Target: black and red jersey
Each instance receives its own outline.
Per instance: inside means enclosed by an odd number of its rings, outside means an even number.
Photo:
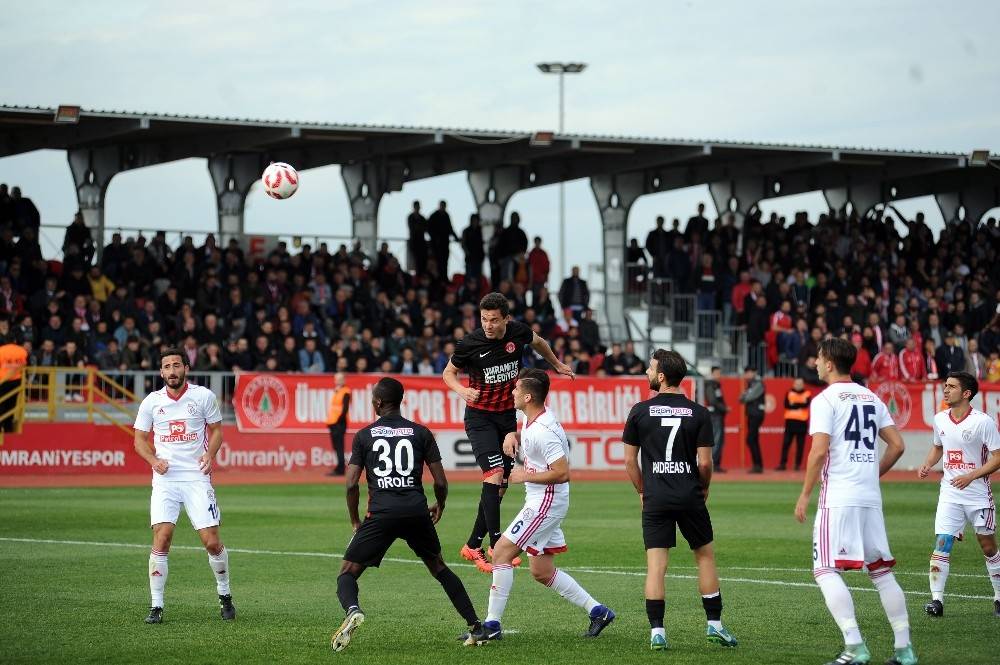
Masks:
[[[457,343],[455,352],[451,358],[451,363],[468,374],[470,378],[469,386],[480,391],[479,399],[468,407],[486,411],[497,412],[514,410],[512,391],[521,368],[524,346],[532,342],[534,334],[530,327],[520,322],[510,320],[507,324],[505,335],[500,339],[488,339],[482,328],[478,328]]]

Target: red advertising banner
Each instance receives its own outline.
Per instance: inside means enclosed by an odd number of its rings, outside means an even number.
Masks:
[[[238,376],[233,403],[240,432],[325,432],[327,410],[334,387],[333,376],[328,374],[302,374],[242,373]],[[620,433],[632,405],[651,396],[645,377],[580,378],[553,377],[548,402],[566,430],[616,430]],[[394,376],[403,383],[405,391],[402,411],[404,416],[421,423],[433,430],[464,430],[465,402],[455,393],[447,388],[439,376],[406,376]],[[352,394],[348,416],[349,431],[354,431],[376,420],[371,405],[371,391],[381,374],[351,374],[345,380]],[[689,396],[694,396],[695,384],[690,378],[683,384]]]

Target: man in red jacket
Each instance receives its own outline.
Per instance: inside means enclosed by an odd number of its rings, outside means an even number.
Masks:
[[[899,360],[895,352],[893,342],[885,342],[880,353],[876,355],[872,362],[872,370],[871,379],[875,382],[896,381],[900,380]]]
[[[855,361],[851,368],[851,376],[858,380],[866,381],[872,372],[872,360],[867,350],[862,343],[864,339],[860,333],[853,333],[851,340],[856,349],[857,353]]]
[[[904,348],[899,354],[899,369],[903,381],[910,382],[921,382],[925,379],[924,366],[924,361],[922,351],[917,348],[914,338],[911,337],[906,339]]]

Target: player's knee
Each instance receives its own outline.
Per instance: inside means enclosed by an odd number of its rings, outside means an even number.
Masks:
[[[954,543],[954,536],[949,534],[937,534],[935,541],[935,550],[944,553],[950,553]]]
[[[552,577],[555,569],[547,569],[533,568],[531,571],[534,580],[544,585],[548,583]]]
[[[429,557],[423,560],[425,564],[432,576],[437,577],[441,572],[447,568],[442,556],[439,554],[433,557]]]
[[[999,550],[996,540],[991,536],[986,539],[981,539],[980,542],[982,550],[985,556],[991,558],[996,555]]]
[[[224,547],[222,541],[217,539],[206,542],[205,546],[208,553],[214,556],[217,556],[222,553]]]
[[[365,568],[357,563],[344,560],[342,563],[340,575],[348,575],[355,578],[359,577]]]

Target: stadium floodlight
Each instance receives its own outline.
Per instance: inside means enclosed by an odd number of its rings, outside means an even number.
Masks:
[[[63,105],[59,105],[52,120],[57,123],[74,124],[78,124],[81,111],[81,106]]]
[[[535,64],[539,71],[546,74],[558,74],[559,86],[559,121],[558,130],[560,134],[564,132],[564,74],[581,74],[587,67],[586,63],[543,62]],[[559,187],[559,240],[560,272],[565,274],[566,259],[565,250],[565,183],[560,180]]]
[[[973,150],[969,158],[968,165],[971,167],[984,167],[989,165],[990,159],[990,154],[989,150]]]
[[[552,145],[554,138],[554,133],[550,131],[538,131],[533,134],[529,140],[529,145],[539,147],[546,147]]]

